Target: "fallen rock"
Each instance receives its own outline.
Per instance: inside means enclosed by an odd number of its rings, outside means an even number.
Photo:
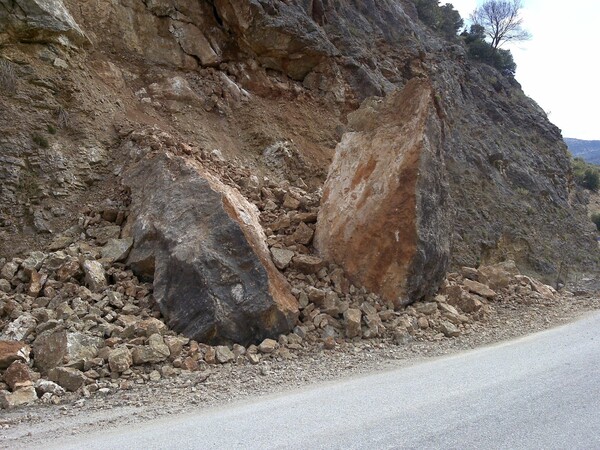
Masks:
[[[92,336],[82,333],[74,333],[61,330],[57,331],[53,330],[49,330],[39,335],[33,343],[34,361],[35,367],[44,372],[61,365],[82,369],[86,360],[90,360],[96,357],[100,348],[104,346],[104,342],[102,338]]]
[[[458,328],[453,324],[448,321],[442,320],[439,324],[439,331],[443,333],[446,337],[456,337],[460,335],[460,332]]]
[[[220,182],[198,164],[170,154],[153,154],[145,158],[128,170],[124,178],[132,193],[131,218],[134,246],[127,261],[140,278],[154,278],[154,296],[170,328],[190,338],[205,342],[218,343],[238,342],[243,344],[288,332],[293,328],[298,314],[297,301],[291,294],[289,285],[272,262],[256,209],[236,191]]]
[[[107,287],[107,283],[105,271],[101,263],[97,261],[91,260],[85,260],[82,266],[85,276],[85,282],[87,287],[93,292],[101,292]]]
[[[272,339],[266,339],[258,346],[258,350],[262,353],[266,353],[266,354],[274,352],[277,349],[279,345],[278,345],[277,341],[276,341]]]
[[[451,286],[448,290],[448,305],[456,306],[466,313],[473,313],[481,309],[483,305],[482,301],[475,295],[466,292],[459,286]]]
[[[83,386],[86,378],[84,374],[79,370],[73,368],[61,367],[56,367],[48,372],[48,378],[62,387],[67,391],[74,392]]]
[[[478,295],[485,298],[492,299],[496,297],[496,292],[491,289],[487,286],[481,283],[468,279],[463,280],[463,284],[469,291]]]
[[[132,354],[133,364],[139,365],[149,363],[156,363],[164,361],[170,356],[170,351],[160,334],[154,334],[148,338],[148,345],[140,346],[133,349]]]
[[[106,245],[102,249],[102,259],[110,261],[111,263],[125,261],[133,245],[133,238],[125,238],[123,239],[109,239]]]
[[[344,312],[344,319],[346,323],[346,336],[349,338],[359,337],[362,333],[361,326],[362,315],[361,310],[357,309],[350,308]]]
[[[315,256],[309,255],[300,254],[293,257],[292,262],[292,266],[299,271],[305,274],[312,274],[316,273],[324,267],[325,265],[324,261],[320,258]]]
[[[15,361],[10,365],[6,371],[3,376],[4,381],[6,382],[12,391],[25,387],[34,385],[33,384],[30,370],[28,365],[20,361]]]
[[[40,379],[35,382],[34,386],[37,392],[40,397],[45,394],[50,394],[60,396],[64,395],[65,389],[56,383],[52,381],[44,379]]]
[[[30,360],[29,356],[31,352],[31,348],[26,344],[24,342],[0,340],[0,369],[6,369],[15,361],[20,361],[28,364]]]
[[[19,264],[18,264],[14,261],[10,261],[4,264],[4,265],[0,271],[0,277],[8,281],[12,280],[16,274],[19,268]]]
[[[215,350],[216,352],[216,358],[219,363],[224,364],[233,361],[235,357],[234,353],[226,346],[217,346]]]
[[[315,246],[325,260],[340,265],[351,280],[399,306],[413,302],[436,293],[445,276],[449,261],[451,225],[445,166],[443,156],[443,135],[435,104],[433,91],[429,82],[413,78],[402,90],[389,94],[383,102],[367,102],[357,111],[349,115],[349,129],[339,144],[325,184],[314,241]]]
[[[12,286],[10,282],[8,280],[1,278],[0,279],[0,292],[8,293],[12,290]]]
[[[25,313],[6,325],[0,337],[0,340],[9,341],[22,341],[32,333],[36,329],[37,323],[36,319],[31,314]]]
[[[40,274],[35,270],[30,274],[30,284],[27,290],[27,295],[28,295],[34,298],[37,298],[41,291],[46,280],[48,276]]]
[[[108,355],[108,360],[109,366],[111,371],[115,372],[120,373],[124,372],[130,368],[133,363],[132,355],[130,350],[126,347],[118,347],[118,348],[111,350]]]
[[[483,266],[478,268],[479,282],[484,283],[493,290],[500,290],[509,286],[514,277],[520,273],[514,261],[507,261],[493,265]]]
[[[291,236],[291,240],[295,243],[305,245],[309,245],[313,238],[314,234],[314,230],[302,221]]]
[[[38,399],[35,388],[33,386],[29,386],[17,390],[11,393],[7,391],[0,391],[0,406],[5,409],[9,409],[14,407],[26,405],[36,402]]]
[[[290,250],[277,248],[271,248],[270,250],[273,261],[275,265],[278,269],[283,270],[288,267],[294,255],[294,252]]]
[[[419,313],[426,315],[431,315],[435,313],[438,309],[438,304],[434,302],[418,302],[413,305],[416,311]]]

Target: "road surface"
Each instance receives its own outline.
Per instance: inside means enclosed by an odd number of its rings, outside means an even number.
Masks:
[[[44,448],[101,449],[260,449],[283,448],[380,449],[384,448],[441,449],[600,449],[600,314],[595,314],[578,322],[507,343],[420,363],[397,370],[342,381],[176,417],[45,443]]]

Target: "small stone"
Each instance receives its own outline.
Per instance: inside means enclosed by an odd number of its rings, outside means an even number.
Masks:
[[[439,326],[439,331],[440,331],[447,337],[456,337],[460,335],[460,332],[458,328],[453,324],[447,321],[443,320],[441,320]]]
[[[305,223],[301,222],[292,235],[291,238],[293,242],[304,245],[309,245],[313,238],[314,234],[314,230]]]
[[[1,280],[0,278],[0,292],[9,293],[12,289],[11,283],[7,280],[2,278]]]
[[[104,290],[107,286],[107,282],[105,272],[102,264],[97,261],[93,260],[86,260],[83,264],[83,268],[85,275],[85,282],[87,287],[93,292],[100,292]]]
[[[336,343],[334,337],[332,336],[327,336],[327,337],[323,339],[324,348],[328,350],[331,350],[335,348],[336,347]]]
[[[5,264],[0,271],[0,277],[6,280],[10,281],[13,279],[17,272],[19,268],[19,264],[13,261],[10,261]]]
[[[111,263],[123,261],[126,259],[133,245],[133,238],[125,238],[123,239],[109,239],[106,245],[102,249],[102,258],[111,262]]]
[[[187,357],[182,361],[181,365],[181,369],[192,371],[196,371],[199,370],[199,362],[191,357]]]
[[[160,334],[153,334],[148,340],[148,345],[134,348],[132,354],[132,358],[135,365],[138,365],[148,363],[156,363],[164,361],[171,355],[168,347]]]
[[[213,365],[217,363],[216,355],[216,351],[214,347],[207,347],[206,349],[204,359],[207,364],[211,364]]]
[[[29,356],[31,352],[31,348],[26,344],[24,342],[0,340],[0,369],[6,369],[15,361],[20,361],[28,364],[30,360]]]
[[[5,409],[7,409],[19,406],[30,404],[36,402],[38,399],[36,391],[33,386],[29,386],[19,389],[12,393],[5,391],[0,391],[0,406]]]
[[[178,357],[182,352],[185,345],[189,343],[189,338],[181,336],[164,336],[164,341],[169,349],[170,353],[170,357],[173,358]]]
[[[264,353],[268,354],[273,352],[278,348],[278,344],[275,340],[271,339],[266,339],[258,346],[258,350],[262,353]]]
[[[291,210],[296,210],[300,208],[301,202],[297,199],[289,194],[286,194],[284,198],[283,207],[283,208]]]
[[[273,262],[278,269],[283,270],[288,267],[291,261],[294,256],[294,252],[290,250],[277,248],[271,248],[270,250]]]
[[[238,344],[234,344],[233,347],[233,352],[236,357],[239,356],[245,355],[246,353],[246,348],[243,346]]]
[[[431,315],[435,313],[438,309],[438,307],[437,303],[433,302],[418,302],[412,305],[414,306],[414,307],[417,312],[426,315]]]
[[[235,357],[234,353],[226,346],[217,346],[215,350],[216,352],[216,358],[219,363],[224,364],[233,361]]]
[[[109,366],[111,371],[115,372],[120,373],[124,372],[130,368],[133,362],[131,351],[125,347],[118,347],[118,348],[111,350],[108,355],[108,360]]]
[[[33,385],[31,374],[30,370],[28,365],[20,361],[14,361],[8,368],[4,374],[3,379],[8,385],[12,391],[14,391],[20,388]]]
[[[69,280],[73,278],[75,279],[79,277],[81,273],[81,268],[79,262],[74,259],[66,262],[57,270],[56,275],[58,281],[64,282]]]
[[[34,386],[38,394],[41,396],[45,394],[50,394],[60,396],[64,395],[65,391],[61,386],[54,382],[44,379],[40,379],[35,382]]]
[[[47,256],[44,252],[35,251],[30,253],[28,257],[21,262],[21,268],[28,276],[34,271],[38,271],[41,267],[43,263]]]
[[[155,382],[159,381],[161,379],[161,375],[159,371],[157,370],[153,370],[149,375],[149,380]]]
[[[424,329],[430,328],[429,327],[429,321],[424,317],[420,317],[417,322],[419,328]]]
[[[471,292],[486,298],[492,299],[496,297],[496,292],[491,289],[487,286],[481,283],[469,279],[465,279],[463,283],[466,288]]]
[[[362,332],[361,328],[362,312],[358,309],[349,308],[344,314],[344,319],[346,323],[346,335],[349,339],[360,336]]]
[[[30,276],[30,284],[28,288],[27,293],[30,297],[37,298],[45,283],[47,279],[47,276],[39,274],[36,270],[33,270]]]
[[[295,255],[292,260],[292,266],[296,269],[305,274],[312,274],[317,273],[320,269],[324,267],[324,261],[320,258],[315,256],[305,255]]]
[[[260,360],[260,356],[257,354],[246,353],[246,357],[248,360],[252,365],[256,365],[259,364]]]
[[[0,340],[13,341],[22,341],[36,330],[37,323],[36,319],[30,314],[24,313],[5,327],[3,332],[0,336]]]

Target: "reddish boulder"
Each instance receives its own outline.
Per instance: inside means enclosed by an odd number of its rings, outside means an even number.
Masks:
[[[355,284],[360,284],[398,306],[410,303],[434,294],[443,280],[449,262],[450,225],[446,171],[443,156],[444,129],[433,90],[429,82],[414,78],[400,91],[394,92],[382,101],[368,101],[357,111],[349,116],[349,129],[338,146],[325,186],[314,242],[322,257],[341,266]]]

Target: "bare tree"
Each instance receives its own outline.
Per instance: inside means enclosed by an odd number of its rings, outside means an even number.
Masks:
[[[491,39],[491,46],[495,49],[499,47],[504,43],[512,41],[523,41],[531,38],[530,33],[522,28],[523,18],[519,15],[523,5],[521,0],[487,0],[472,13],[470,18],[473,24],[479,25],[483,27],[487,36]]]

